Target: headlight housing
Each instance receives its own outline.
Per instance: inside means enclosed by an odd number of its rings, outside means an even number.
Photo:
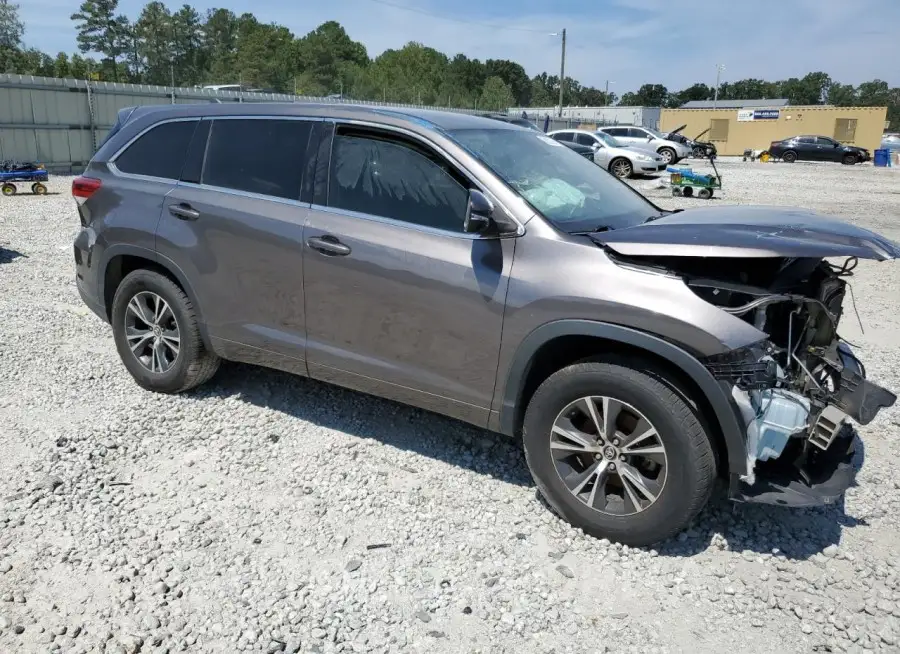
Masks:
[[[653,161],[653,158],[647,155],[641,154],[636,154],[635,158],[640,161]]]

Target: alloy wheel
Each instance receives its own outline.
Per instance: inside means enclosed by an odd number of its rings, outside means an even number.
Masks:
[[[571,494],[592,509],[608,515],[627,516],[642,512],[652,505],[663,492],[667,475],[667,459],[665,446],[655,428],[643,414],[631,405],[607,396],[591,396],[578,399],[564,408],[557,417],[552,427],[549,444],[556,472]]]
[[[180,331],[174,314],[168,303],[159,295],[150,291],[142,291],[133,296],[128,303],[125,314],[125,334],[128,345],[132,353],[142,366],[154,373],[161,374],[171,369],[178,357],[180,348]]]
[[[613,173],[618,177],[622,178],[626,178],[630,176],[632,169],[631,165],[624,159],[620,159],[615,162],[613,166]]]

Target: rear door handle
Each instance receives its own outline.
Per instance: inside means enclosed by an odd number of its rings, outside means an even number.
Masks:
[[[188,204],[175,204],[169,205],[168,209],[171,215],[183,220],[196,220],[200,217],[200,213],[192,208]]]
[[[307,245],[311,248],[319,252],[328,256],[348,256],[351,252],[351,248],[341,242],[335,237],[329,235],[325,235],[321,237],[310,237],[307,241]]]

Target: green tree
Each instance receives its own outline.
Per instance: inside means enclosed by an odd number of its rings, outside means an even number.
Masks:
[[[837,106],[851,106],[856,104],[856,90],[854,86],[850,84],[833,83],[829,88],[826,97],[826,103]]]
[[[515,104],[515,99],[511,89],[499,76],[488,77],[485,83],[482,92],[479,106],[485,110],[498,111],[504,111]]]
[[[205,60],[206,81],[214,83],[231,83],[236,82],[235,75],[238,35],[238,19],[234,13],[226,9],[208,10],[203,28],[203,49]]]
[[[371,79],[376,88],[380,88],[383,95],[396,102],[409,103],[434,104],[440,101],[443,95],[444,83],[447,78],[449,62],[446,56],[434,49],[415,42],[410,42],[398,50],[387,50],[374,60],[370,66]]]
[[[203,52],[203,34],[201,20],[197,11],[190,6],[186,4],[171,16],[171,57],[172,73],[169,77],[174,77],[175,85],[194,85],[202,79],[204,59]]]
[[[298,40],[296,46],[296,58],[298,69],[304,78],[304,91],[315,93],[334,93],[353,79],[356,84],[360,83],[359,69],[365,69],[370,62],[364,45],[352,40],[341,25],[334,21],[328,21]]]
[[[64,52],[59,52],[56,57],[53,64],[53,71],[52,76],[60,78],[68,78],[72,76],[68,55]]]
[[[877,79],[872,81],[861,83],[857,89],[857,102],[862,106],[887,106],[890,102],[891,96],[888,84],[884,80]]]
[[[96,68],[96,64],[91,59],[83,57],[79,54],[75,54],[71,57],[70,64],[70,71],[72,78],[79,79],[87,79],[92,68]]]
[[[24,32],[24,25],[19,18],[18,10],[19,6],[15,4],[8,3],[4,0],[0,0],[0,49],[5,49],[10,51],[14,51],[19,49]]]
[[[489,60],[484,63],[485,73],[485,78],[492,77],[499,77],[509,88],[513,95],[514,103],[519,106],[529,106],[531,99],[531,83],[523,67],[516,62],[505,60]]]
[[[128,49],[129,40],[127,30],[129,23],[127,17],[115,14],[119,0],[84,0],[76,13],[72,14],[71,19],[78,22],[77,28],[78,32],[76,37],[79,49],[82,53],[95,52],[103,54],[105,58],[104,63],[107,69],[111,71],[113,81],[119,81],[117,61]]]
[[[154,1],[145,5],[135,24],[135,32],[138,38],[139,54],[144,66],[144,81],[150,84],[165,85],[169,83],[172,58],[171,38],[172,30],[172,17],[168,9],[162,2]]]

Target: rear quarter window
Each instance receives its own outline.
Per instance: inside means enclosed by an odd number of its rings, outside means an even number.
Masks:
[[[194,131],[199,121],[191,120],[164,123],[148,130],[124,150],[114,161],[116,168],[124,173],[176,180],[179,179],[189,145]]]

